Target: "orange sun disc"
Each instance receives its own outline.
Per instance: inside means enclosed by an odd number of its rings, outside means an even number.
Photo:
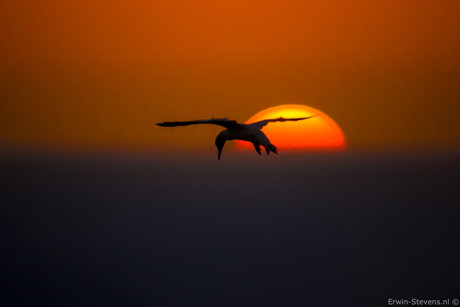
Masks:
[[[301,105],[280,105],[280,106],[269,108],[258,113],[245,122],[248,124],[267,119],[273,119],[281,117],[286,118],[295,118],[319,115],[309,119],[297,121],[279,122],[270,123],[262,128],[263,131],[273,145],[280,149],[309,150],[313,149],[328,150],[340,150],[345,149],[345,137],[338,125],[329,117],[325,114],[315,109]],[[254,147],[251,143],[243,141],[237,141],[236,148],[249,149]]]

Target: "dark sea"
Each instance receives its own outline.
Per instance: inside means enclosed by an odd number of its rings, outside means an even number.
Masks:
[[[71,153],[38,153],[5,151],[0,156],[1,249],[0,268],[1,284],[0,305],[5,306],[389,306],[389,300],[440,300],[460,298],[460,151],[431,152],[325,153],[264,155],[224,152],[220,162],[215,152],[198,155]]]

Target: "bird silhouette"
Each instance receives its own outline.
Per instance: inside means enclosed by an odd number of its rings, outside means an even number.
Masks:
[[[221,119],[197,120],[193,121],[171,122],[157,123],[156,125],[164,127],[170,127],[185,126],[197,124],[210,124],[219,125],[225,127],[226,129],[220,132],[216,137],[215,144],[218,149],[218,160],[220,160],[222,150],[227,140],[239,140],[251,142],[259,155],[261,155],[260,145],[264,147],[268,155],[270,151],[277,154],[277,148],[272,144],[271,144],[267,136],[260,130],[269,123],[274,122],[296,121],[308,119],[319,115],[313,115],[313,116],[297,118],[284,118],[282,117],[274,119],[267,119],[249,124],[243,124],[233,120],[228,120],[227,118]]]

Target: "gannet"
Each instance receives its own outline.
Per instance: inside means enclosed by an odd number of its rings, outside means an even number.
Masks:
[[[260,145],[264,147],[268,156],[271,151],[277,154],[277,148],[272,144],[271,144],[267,136],[260,130],[270,122],[276,122],[295,121],[308,119],[319,115],[313,115],[313,116],[297,118],[285,118],[281,117],[274,119],[268,119],[249,124],[242,124],[234,120],[230,120],[226,118],[222,119],[216,119],[188,121],[176,122],[169,122],[157,123],[158,126],[167,127],[186,126],[196,124],[210,124],[219,125],[225,127],[226,129],[220,132],[215,139],[215,144],[218,150],[218,160],[220,160],[221,155],[224,145],[227,140],[239,140],[251,142],[259,155],[261,155]]]

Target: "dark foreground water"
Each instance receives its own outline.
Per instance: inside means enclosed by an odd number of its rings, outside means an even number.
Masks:
[[[1,243],[1,305],[56,306],[388,306],[388,299],[460,299],[460,239],[460,154],[451,152],[440,154],[385,154],[363,155],[343,154],[283,155],[266,157],[226,155],[220,163],[211,155],[204,157],[154,157],[130,155],[119,156],[3,154],[0,161]]]

